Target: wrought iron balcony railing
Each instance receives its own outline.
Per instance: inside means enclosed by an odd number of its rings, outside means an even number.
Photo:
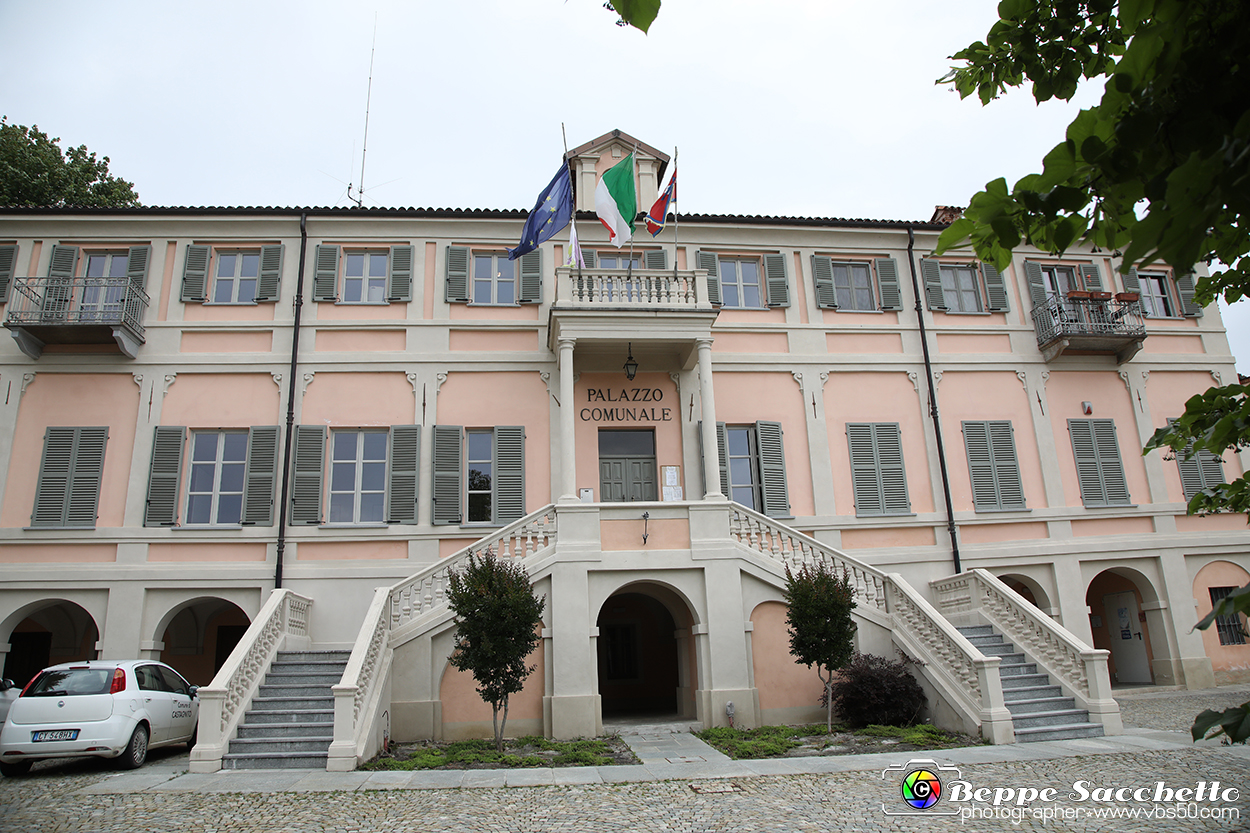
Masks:
[[[1137,351],[1146,334],[1142,309],[1137,300],[1048,296],[1045,305],[1035,306],[1032,314],[1039,346],[1048,360],[1057,356],[1069,349],[1096,352],[1116,353],[1123,362]]]
[[[150,300],[143,288],[122,277],[68,279],[43,277],[39,278],[19,278],[14,281],[13,292],[6,309],[5,326],[11,330],[20,331],[19,344],[25,353],[35,349],[35,359],[46,343],[94,343],[115,340],[127,355],[145,341],[144,317]]]

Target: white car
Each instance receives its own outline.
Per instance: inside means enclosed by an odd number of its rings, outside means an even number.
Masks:
[[[9,777],[25,774],[34,762],[47,758],[90,756],[117,758],[120,766],[127,769],[143,766],[149,749],[180,743],[195,745],[199,705],[195,687],[166,664],[149,660],[107,661],[97,660],[60,664],[41,671],[12,703],[0,734],[0,774]]]
[[[0,681],[0,724],[1,726],[8,712],[12,702],[17,699],[20,693],[12,680],[4,679]]]

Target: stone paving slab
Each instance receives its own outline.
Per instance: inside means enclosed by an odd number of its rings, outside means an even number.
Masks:
[[[621,783],[642,782],[654,780],[654,776],[648,767],[643,765],[626,765],[620,766],[600,767],[598,771],[603,783]]]
[[[461,787],[465,772],[460,770],[447,770],[445,771],[437,771],[415,772],[409,784],[411,789],[457,789]]]
[[[247,793],[262,793],[294,791],[298,783],[307,776],[308,770],[244,770],[242,771],[223,771],[211,774],[217,779],[206,791],[218,793],[234,792]]]
[[[554,768],[527,768],[523,769],[507,770],[506,784],[508,787],[529,786],[548,786],[554,783]]]
[[[220,779],[219,773],[204,774],[200,773],[189,773],[150,787],[151,791],[172,792],[192,792],[205,791],[215,785]]]
[[[507,786],[507,778],[508,772],[504,770],[466,770],[461,781],[461,786],[467,788],[494,788]]]
[[[293,790],[303,792],[322,792],[358,789],[368,779],[370,772],[358,771],[341,773],[318,770],[306,770],[307,774],[292,786]]]
[[[553,770],[553,784],[560,785],[601,784],[603,780],[597,767],[572,767],[568,768],[557,768]]]
[[[411,771],[382,771],[372,773],[361,786],[361,790],[377,790],[408,789],[415,774]]]

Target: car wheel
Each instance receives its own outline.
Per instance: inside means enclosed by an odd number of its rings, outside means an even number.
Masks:
[[[119,766],[124,769],[136,769],[143,765],[147,757],[149,736],[148,730],[145,725],[141,724],[136,727],[126,748],[119,759]]]
[[[189,751],[194,748],[198,740],[198,722],[196,726],[193,730],[193,733],[187,741],[186,744]]]
[[[14,778],[22,776],[28,773],[31,767],[33,762],[29,761],[21,761],[10,763],[0,762],[0,774],[9,778]]]

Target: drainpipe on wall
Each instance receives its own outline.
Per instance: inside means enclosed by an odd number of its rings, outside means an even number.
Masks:
[[[300,228],[301,238],[296,291],[294,301],[293,335],[288,383],[288,398],[282,472],[275,568],[275,589],[281,588],[285,547],[290,483],[290,468],[294,434],[296,377],[297,371],[307,241],[306,224],[306,211],[300,214]]]
[[[914,257],[914,230],[908,225],[908,255],[911,278],[916,302],[915,306],[926,373],[926,381],[928,389],[930,412],[934,427],[942,483],[947,513],[947,525],[951,543],[954,568],[957,574],[962,572],[960,558],[956,525],[955,521],[938,404],[924,320],[922,298]]]

